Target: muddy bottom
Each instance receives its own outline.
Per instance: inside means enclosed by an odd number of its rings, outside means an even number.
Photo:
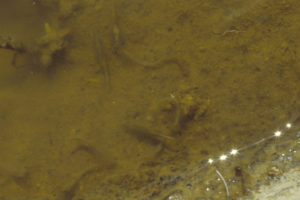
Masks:
[[[0,3],[0,157],[0,199],[94,200],[99,199],[138,200],[268,199],[267,192],[272,193],[272,187],[295,194],[298,188],[289,187],[293,183],[289,177],[299,175],[300,88],[300,63],[296,53],[300,51],[300,26],[299,21],[300,2],[295,0],[220,1],[216,0],[158,1],[116,0],[112,1],[96,0],[43,0],[27,1],[18,0],[14,3],[6,1]],[[285,186],[277,185],[285,181]]]

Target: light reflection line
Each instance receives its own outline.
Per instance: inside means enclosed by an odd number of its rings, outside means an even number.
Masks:
[[[261,139],[249,145],[242,147],[238,149],[233,149],[230,153],[222,154],[220,157],[216,158],[209,158],[207,162],[207,163],[211,165],[213,164],[215,160],[224,161],[231,156],[233,156],[240,152],[253,147],[257,145],[272,139],[275,138],[281,137],[284,133],[285,134],[290,132],[288,131],[292,126],[292,124],[291,123],[287,123],[284,129],[274,132],[274,134],[267,137]]]

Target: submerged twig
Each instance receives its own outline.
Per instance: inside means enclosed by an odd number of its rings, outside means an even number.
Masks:
[[[25,50],[23,46],[21,45],[16,45],[16,44],[11,37],[4,38],[0,36],[0,48],[10,50],[16,52],[21,53],[25,52]]]
[[[22,54],[26,52],[26,50],[24,46],[20,44],[16,44],[11,37],[4,38],[0,36],[0,49],[4,49],[9,50],[14,52],[12,60],[13,67],[14,66],[16,65],[16,59],[17,55]]]
[[[97,37],[95,33],[92,34],[94,52],[96,61],[96,63],[100,68],[100,70],[103,75],[105,81],[109,88],[111,88],[110,74],[110,70],[106,59],[106,54],[105,56],[103,45],[101,40]]]
[[[219,176],[223,182],[225,186],[227,197],[231,196],[230,195],[228,186],[225,179],[224,178],[221,173],[217,170],[216,171],[216,172]]]

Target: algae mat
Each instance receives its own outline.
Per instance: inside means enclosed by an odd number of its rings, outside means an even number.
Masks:
[[[28,1],[16,0],[15,2],[3,1],[0,7],[0,160],[0,199],[94,200],[99,199],[164,199],[254,199],[259,186],[281,179],[288,170],[299,173],[299,153],[300,65],[298,57],[300,39],[300,3],[295,0],[222,1],[218,0],[157,1],[117,0],[112,1],[96,0],[42,0]]]

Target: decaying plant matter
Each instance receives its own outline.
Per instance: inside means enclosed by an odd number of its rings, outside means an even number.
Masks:
[[[34,46],[26,46],[21,42],[17,42],[10,37],[0,37],[0,48],[9,50],[14,52],[14,57],[13,55],[12,63],[15,67],[20,68],[25,68],[27,67],[37,69],[46,69],[53,65],[54,57],[60,53],[66,48],[67,44],[67,37],[69,34],[69,29],[61,29],[54,26],[52,27],[49,23],[45,23],[45,34],[40,38],[33,42]],[[19,63],[18,60],[19,57],[23,58]]]
[[[64,50],[67,44],[66,40],[66,36],[70,33],[68,29],[60,29],[51,27],[48,23],[45,23],[45,35],[38,41],[36,50],[39,58],[39,62],[43,67],[47,67],[51,65],[53,62],[53,58],[57,52],[58,53]]]

